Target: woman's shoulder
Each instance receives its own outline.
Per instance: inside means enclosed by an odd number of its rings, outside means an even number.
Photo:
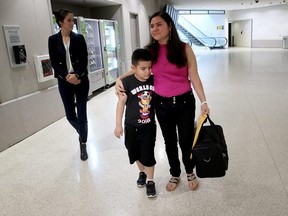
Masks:
[[[50,36],[49,35],[49,40],[54,40],[59,36],[59,32],[54,34]]]
[[[84,36],[82,34],[76,33],[72,31],[70,34],[70,37],[79,38],[83,39],[82,38],[84,39]]]
[[[182,42],[182,44],[183,48],[187,49],[191,49],[191,47],[188,43]]]
[[[186,52],[186,55],[189,54],[193,53],[192,47],[187,43],[184,43],[184,46],[183,46]]]

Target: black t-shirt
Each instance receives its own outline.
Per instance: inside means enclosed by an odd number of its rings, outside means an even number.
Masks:
[[[147,81],[143,82],[138,80],[134,75],[129,75],[131,76],[126,77],[122,80],[127,97],[126,105],[125,118],[125,124],[130,125],[137,127],[141,127],[150,123],[155,123],[155,114],[153,98],[154,96],[154,87],[153,76],[151,75]]]

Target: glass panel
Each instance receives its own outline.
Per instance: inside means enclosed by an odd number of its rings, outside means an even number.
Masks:
[[[92,72],[97,70],[103,68],[103,64],[102,57],[100,41],[99,25],[99,21],[97,20],[95,20],[85,19],[86,31],[86,40],[88,53],[89,57],[89,72]]]
[[[114,69],[118,68],[117,60],[116,43],[116,35],[114,25],[114,23],[110,22],[112,23],[107,23],[107,25],[105,27],[105,41],[107,54],[108,62],[108,70],[110,71]]]
[[[196,44],[199,42],[203,45],[210,47],[222,47],[226,45],[227,43],[227,39],[224,37],[208,37],[198,29],[191,23],[183,17],[179,15],[178,20],[178,24],[177,28],[184,34],[189,41],[191,41]]]

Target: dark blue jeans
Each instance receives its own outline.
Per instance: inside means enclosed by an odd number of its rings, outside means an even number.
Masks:
[[[89,88],[89,80],[87,76],[81,78],[81,83],[77,85],[74,85],[69,83],[65,80],[58,78],[58,86],[61,97],[63,102],[67,120],[68,120],[78,133],[80,137],[81,142],[86,143],[87,141],[88,130],[87,111],[87,104]],[[77,109],[77,114],[76,112]]]
[[[195,108],[195,99],[192,90],[188,92],[179,96],[168,98],[162,97],[158,95],[156,97],[156,105],[155,103],[156,115],[164,138],[165,144],[165,148],[169,163],[170,167],[170,174],[175,177],[179,177],[181,172],[178,151],[178,141],[181,149],[182,155],[182,159],[185,169],[188,174],[192,173],[195,165],[194,160],[190,160],[190,156],[192,144],[194,136],[194,130]]]

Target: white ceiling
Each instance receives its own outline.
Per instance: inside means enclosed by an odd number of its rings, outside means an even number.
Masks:
[[[208,10],[231,10],[248,9],[252,8],[272,6],[279,5],[287,5],[288,0],[259,0],[258,4],[255,1],[257,0],[168,0],[169,4],[174,6],[177,9],[188,9],[203,10],[201,9]],[[74,4],[86,7],[97,7],[104,6],[115,5],[115,3],[108,0],[51,0],[51,2],[55,2],[64,3]]]
[[[168,0],[169,4],[174,6],[177,9],[190,9],[203,10],[201,9],[208,10],[231,10],[248,9],[262,7],[281,5],[286,5],[288,0],[258,0],[258,3],[256,3],[256,0]]]
[[[69,4],[81,6],[86,7],[97,7],[108,6],[115,5],[117,4],[108,0],[51,0],[51,2]]]

